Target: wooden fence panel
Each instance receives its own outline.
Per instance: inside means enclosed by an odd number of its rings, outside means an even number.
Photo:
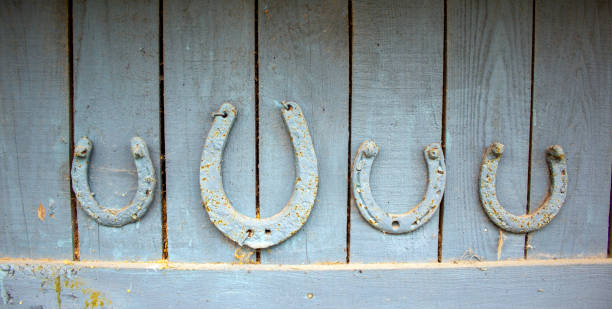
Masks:
[[[200,160],[205,139],[213,121],[212,115],[223,102],[230,102],[236,107],[238,113],[223,156],[223,181],[226,192],[234,207],[243,214],[254,217],[256,212],[255,120],[254,81],[254,1],[233,0],[229,1],[208,1],[201,3],[186,1],[166,1],[164,11],[164,55],[165,111],[167,215],[169,258],[174,261],[211,262],[255,261],[254,251],[240,247],[215,228],[201,204],[199,177]]]
[[[353,6],[352,118],[351,123],[351,156],[355,155],[358,147],[366,139],[373,139],[381,149],[372,168],[371,182],[373,195],[378,204],[387,212],[398,213],[406,212],[423,199],[428,174],[422,150],[429,144],[441,141],[442,123],[442,95],[443,27],[444,1],[354,1]],[[350,262],[378,262],[433,261],[437,259],[438,233],[438,213],[426,224],[412,233],[395,235],[385,234],[370,226],[360,215],[353,201],[351,201],[350,242]]]
[[[295,173],[292,145],[281,116],[279,101],[287,100],[297,102],[303,110],[313,141],[318,160],[319,178],[318,196],[309,218],[302,230],[281,244],[261,252],[261,263],[287,263],[298,264],[320,262],[344,262],[346,258],[347,185],[348,143],[348,42],[347,7],[345,2],[328,0],[287,2],[261,0],[259,4],[259,87],[260,94],[259,111],[259,141],[260,145],[259,160],[259,192],[261,217],[269,217],[280,211],[288,201],[293,189]]]
[[[532,2],[528,0],[470,1],[448,1],[446,137],[446,156],[448,172],[447,187],[444,202],[442,257],[444,261],[466,258],[474,258],[490,260],[524,258],[525,235],[501,232],[483,210],[479,197],[479,171],[484,150],[495,141],[505,144],[505,150],[499,167],[496,188],[500,203],[509,211],[516,214],[524,214],[527,206],[527,181],[529,161],[529,138],[531,106]]]
[[[72,238],[70,197],[69,76],[67,6],[65,1],[1,1],[0,6],[0,256],[72,259]]]
[[[548,190],[548,169],[544,158],[547,145],[560,144],[565,151],[568,167],[567,171],[569,182],[566,201],[557,217],[545,228],[528,235],[528,258],[544,258],[605,256],[608,248],[608,233],[610,202],[610,165],[612,160],[612,6],[611,1],[536,1],[535,36],[534,85],[531,168],[530,209],[536,209]]]
[[[79,207],[78,212],[80,255],[82,259],[121,260],[159,260],[162,254],[160,186],[159,71],[158,17],[159,11],[158,2],[146,0],[132,1],[95,0],[91,1],[75,1],[73,9],[74,45],[74,140],[87,135],[93,143],[89,182],[98,202],[107,207],[122,207],[130,202],[137,187],[137,176],[130,148],[130,139],[135,136],[143,137],[148,146],[157,175],[157,186],[154,200],[145,216],[138,222],[119,228],[99,225]]]

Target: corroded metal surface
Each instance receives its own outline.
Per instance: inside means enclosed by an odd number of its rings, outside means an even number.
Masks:
[[[129,204],[125,206],[116,208],[107,208],[100,205],[94,198],[94,193],[91,192],[88,181],[88,169],[89,161],[93,145],[91,141],[86,137],[82,137],[75,146],[71,173],[72,177],[72,186],[78,201],[87,214],[93,218],[99,223],[106,226],[119,227],[137,221],[145,214],[153,199],[156,181],[155,172],[145,141],[139,137],[133,137],[131,141],[131,148],[138,174],[138,187],[135,195]]]
[[[487,148],[484,154],[480,171],[480,187],[479,189],[481,204],[489,217],[497,226],[507,231],[514,233],[528,233],[539,229],[550,223],[560,210],[565,200],[568,182],[567,169],[567,164],[564,152],[561,146],[557,145],[549,146],[547,150],[547,161],[550,173],[550,184],[548,195],[535,211],[524,215],[515,215],[505,210],[500,204],[497,198],[496,191],[496,174],[500,159],[504,150],[504,145],[500,143],[494,143]]]
[[[428,181],[426,193],[422,201],[407,212],[400,214],[387,213],[378,206],[372,195],[369,180],[372,165],[379,151],[378,146],[371,140],[366,140],[359,147],[352,169],[352,182],[353,196],[360,213],[369,224],[383,232],[396,234],[412,232],[427,222],[435,213],[438,208],[444,193],[446,177],[446,170],[444,158],[440,144],[434,143],[427,146],[424,151],[424,155],[428,168]]]
[[[200,186],[203,205],[214,225],[226,236],[241,245],[246,245],[252,248],[265,248],[278,244],[295,234],[306,222],[311,211],[317,194],[318,182],[318,171],[316,155],[306,121],[299,106],[293,102],[284,102],[281,110],[283,119],[290,135],[293,146],[295,162],[296,176],[293,192],[285,207],[278,213],[271,217],[258,219],[246,216],[236,211],[225,194],[223,187],[221,168],[222,155],[230,131],[237,114],[235,107],[228,103],[222,104],[218,111],[213,114],[214,120],[206,140],[202,155],[200,170]]]

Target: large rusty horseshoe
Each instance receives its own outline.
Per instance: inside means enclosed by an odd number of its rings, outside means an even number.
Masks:
[[[318,171],[316,155],[306,121],[299,106],[293,102],[283,102],[282,116],[290,135],[293,146],[296,174],[293,193],[285,206],[279,213],[267,218],[254,218],[246,216],[236,211],[224,192],[221,171],[222,154],[233,123],[237,114],[235,107],[228,103],[222,104],[218,111],[213,114],[214,120],[205,142],[201,159],[200,176],[200,184],[202,201],[212,223],[226,236],[241,245],[246,245],[252,248],[266,248],[280,243],[295,234],[306,222],[314,204],[317,193],[318,183]]]
[[[480,172],[480,186],[479,191],[482,206],[489,217],[497,226],[509,232],[516,233],[528,233],[539,229],[550,223],[560,210],[565,200],[568,182],[567,169],[567,164],[564,152],[561,146],[557,145],[547,147],[547,161],[549,169],[551,185],[549,189],[548,195],[536,210],[529,214],[521,215],[515,215],[505,210],[500,204],[497,198],[496,191],[496,172],[504,149],[504,145],[500,143],[494,143],[487,148],[483,156]]]
[[[369,180],[372,165],[379,151],[378,146],[371,140],[366,140],[359,147],[352,169],[352,183],[353,195],[358,209],[364,219],[372,226],[386,233],[399,234],[414,231],[424,224],[435,214],[444,193],[446,176],[444,158],[440,144],[434,143],[427,146],[424,151],[425,158],[428,168],[428,182],[426,192],[422,201],[407,212],[400,214],[391,214],[386,212],[379,207],[372,196]]]
[[[88,172],[89,160],[93,145],[91,141],[86,137],[82,137],[77,143],[74,150],[72,168],[71,172],[72,178],[72,186],[78,201],[87,214],[96,220],[100,224],[113,227],[120,227],[138,220],[146,213],[153,199],[156,181],[155,171],[145,141],[139,137],[133,137],[131,140],[131,151],[133,155],[138,175],[138,187],[135,195],[129,204],[121,208],[106,208],[100,205],[95,199],[88,182]]]

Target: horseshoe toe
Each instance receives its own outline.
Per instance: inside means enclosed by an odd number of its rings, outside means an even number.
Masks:
[[[230,131],[236,116],[236,110],[234,106],[228,103],[222,104],[218,111],[213,114],[214,121],[206,139],[202,155],[200,170],[200,184],[202,201],[212,223],[227,237],[241,245],[246,245],[252,248],[266,248],[277,244],[287,239],[297,232],[306,222],[312,209],[317,194],[318,182],[318,172],[316,155],[306,121],[299,105],[293,102],[283,102],[281,110],[282,116],[291,138],[294,152],[296,175],[292,196],[283,209],[272,217],[258,219],[246,216],[236,211],[224,191],[222,181],[221,168],[222,154]]]
[[[131,150],[134,157],[138,175],[138,188],[136,193],[132,200],[128,205],[118,208],[106,208],[102,206],[95,200],[94,195],[90,189],[88,181],[88,170],[89,160],[93,146],[91,141],[86,137],[82,137],[77,143],[74,150],[72,168],[71,172],[72,178],[72,186],[78,201],[87,214],[93,218],[99,223],[106,226],[119,227],[137,221],[145,214],[153,199],[156,180],[154,168],[145,141],[139,137],[133,137],[131,141]]]
[[[386,212],[379,207],[373,198],[369,181],[372,164],[379,150],[378,146],[371,140],[365,140],[358,149],[352,170],[352,183],[353,195],[358,209],[363,218],[372,226],[386,233],[397,234],[411,232],[415,230],[427,222],[435,213],[438,208],[444,192],[446,176],[445,171],[445,164],[441,146],[439,143],[434,143],[427,146],[424,151],[424,155],[428,168],[428,181],[426,193],[422,201],[407,212],[400,214],[391,214]]]
[[[539,229],[550,223],[560,210],[565,200],[568,182],[567,169],[567,164],[564,152],[561,146],[557,145],[547,147],[547,161],[550,173],[550,179],[551,185],[548,191],[548,195],[544,201],[540,204],[536,210],[529,214],[521,215],[517,216],[505,210],[498,201],[496,191],[496,174],[503,150],[503,144],[499,143],[493,143],[485,152],[480,171],[480,186],[479,191],[482,206],[489,217],[497,226],[509,232],[516,233],[528,233]]]

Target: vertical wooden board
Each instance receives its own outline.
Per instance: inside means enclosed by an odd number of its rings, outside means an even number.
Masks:
[[[105,207],[119,208],[131,201],[137,187],[137,176],[130,148],[130,139],[135,136],[141,136],[147,143],[156,172],[158,182],[153,203],[144,217],[138,222],[119,228],[100,225],[78,207],[80,253],[81,259],[126,260],[157,260],[162,256],[159,161],[160,155],[159,104],[158,2],[145,0],[135,1],[96,0],[92,1],[75,1],[73,9],[74,23],[74,140],[86,135],[92,140],[93,149],[89,170],[89,182],[97,200]]]
[[[72,241],[69,178],[69,107],[67,6],[65,1],[1,1],[0,6],[0,208],[0,256],[52,258],[68,259],[72,257]]]
[[[199,181],[199,165],[205,138],[213,120],[211,114],[216,111],[223,102],[230,102],[236,106],[238,113],[223,156],[223,181],[225,190],[234,207],[243,214],[254,217],[256,212],[255,123],[254,78],[254,2],[250,0],[234,0],[230,1],[206,1],[202,3],[187,1],[164,1],[164,55],[166,158],[167,220],[168,227],[169,259],[176,261],[222,262],[256,260],[252,250],[242,249],[214,227],[201,204]]]
[[[385,211],[393,213],[405,213],[422,200],[426,186],[427,176],[423,150],[429,143],[440,142],[442,127],[442,89],[443,15],[444,1],[355,1],[353,5],[353,38],[351,148],[351,156],[355,155],[358,147],[365,139],[372,139],[379,145],[380,151],[372,167],[371,184],[374,198]],[[395,235],[385,234],[369,225],[360,215],[351,199],[350,249],[350,262],[433,261],[437,259],[438,213],[422,227],[411,233]]]
[[[528,235],[528,258],[580,257],[587,256],[606,256],[610,203],[610,165],[612,159],[612,4],[608,1],[538,1],[536,7],[535,40],[534,91],[531,186],[530,210],[536,209],[548,190],[548,171],[545,159],[545,153],[547,145],[560,144],[565,151],[568,164],[568,175],[569,183],[566,202],[557,217],[547,227]]]
[[[259,84],[260,88],[259,119],[260,128],[259,179],[260,217],[269,217],[280,211],[288,201],[293,189],[295,175],[291,142],[281,116],[279,101],[287,100],[297,102],[303,110],[313,141],[318,160],[319,176],[318,193],[315,204],[308,220],[303,229],[280,245],[262,251],[261,257],[262,263],[287,263],[344,262],[346,258],[346,232],[348,124],[348,34],[346,2],[325,0],[317,1],[298,1],[292,2],[263,0],[259,2]]]
[[[488,260],[524,258],[525,235],[504,233],[500,242],[499,227],[492,223],[482,208],[478,191],[479,187],[478,178],[482,157],[485,149],[494,142],[501,142],[506,146],[497,175],[497,196],[505,209],[517,215],[525,213],[527,202],[527,182],[529,157],[530,103],[531,98],[532,0],[498,0],[494,1],[467,0],[448,2],[447,21],[447,52],[446,155],[448,173],[444,207],[442,253],[443,260],[480,258]]]

